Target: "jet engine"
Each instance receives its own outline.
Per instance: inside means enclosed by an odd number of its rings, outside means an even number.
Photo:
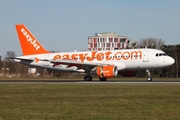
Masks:
[[[97,66],[97,72],[96,70],[97,75],[101,78],[109,78],[117,76],[118,72],[118,70],[116,66]]]

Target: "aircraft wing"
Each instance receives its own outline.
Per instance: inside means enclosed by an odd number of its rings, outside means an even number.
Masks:
[[[47,60],[47,59],[40,59],[40,61],[47,61],[52,63],[65,64],[65,65],[73,65],[74,64],[74,65],[82,65],[82,66],[98,66],[98,65],[110,65],[110,64],[108,64],[107,63],[105,64],[106,63],[80,62],[80,61],[75,61],[75,60]],[[112,64],[111,65],[112,65]]]
[[[104,66],[108,65],[111,66],[113,65],[114,67],[114,65],[118,67],[118,70],[122,70],[126,68],[125,64],[121,62],[115,63],[116,62],[112,63],[109,63],[105,62],[107,63],[98,62],[94,63],[96,62],[83,62],[72,60],[54,60],[40,59],[40,61],[47,61],[53,63],[54,63],[55,66],[61,64],[67,65],[67,67],[70,67],[75,66],[79,68],[88,69],[92,69],[98,66]]]

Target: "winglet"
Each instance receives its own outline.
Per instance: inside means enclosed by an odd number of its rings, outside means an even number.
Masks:
[[[22,49],[23,55],[29,55],[36,54],[51,53],[45,49],[33,35],[28,29],[25,25],[21,24],[18,24],[17,26],[16,24],[16,28],[20,43]]]

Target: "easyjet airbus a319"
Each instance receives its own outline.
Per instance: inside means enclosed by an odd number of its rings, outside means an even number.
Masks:
[[[18,57],[14,58],[14,62],[19,62],[27,65],[44,68],[47,69],[63,71],[72,72],[82,72],[86,73],[85,77],[84,78],[85,81],[92,81],[92,77],[91,74],[96,74],[99,76],[99,80],[102,81],[106,81],[107,78],[116,77],[120,72],[122,75],[129,76],[136,76],[135,71],[138,70],[142,69],[146,70],[147,74],[147,80],[150,81],[152,80],[149,69],[153,69],[165,67],[172,65],[174,63],[174,59],[171,57],[167,55],[162,51],[161,50],[144,48],[142,49],[127,49],[119,50],[97,51],[90,51],[72,52],[68,52],[52,53],[46,50],[33,35],[27,28],[25,25],[21,24],[17,24],[16,27],[17,32],[22,50],[23,54],[23,56]]]

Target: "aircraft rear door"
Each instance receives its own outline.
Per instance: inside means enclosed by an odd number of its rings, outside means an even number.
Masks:
[[[46,61],[44,61],[44,66],[49,66],[50,64],[50,62]],[[43,57],[45,58],[43,59],[48,60],[49,58],[49,56],[47,55]]]

